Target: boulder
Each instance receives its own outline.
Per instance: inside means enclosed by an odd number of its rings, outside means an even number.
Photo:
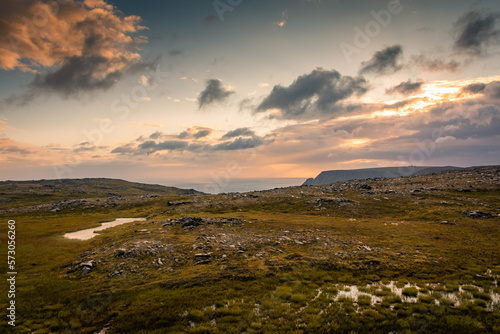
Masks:
[[[126,256],[127,251],[124,249],[118,249],[116,252],[116,257],[122,257]]]
[[[461,212],[470,218],[476,219],[479,218],[493,218],[493,215],[489,212],[473,211],[475,210],[469,211],[465,210]]]

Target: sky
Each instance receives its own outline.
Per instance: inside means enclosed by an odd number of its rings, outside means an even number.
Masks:
[[[1,0],[0,5],[0,180],[15,180],[95,177],[109,177],[137,181],[168,179],[211,179],[221,183],[234,178],[314,177],[323,170],[415,165],[428,166],[450,165],[463,166],[500,164],[500,3],[496,0],[471,1],[459,0],[216,0],[155,1],[61,0]]]

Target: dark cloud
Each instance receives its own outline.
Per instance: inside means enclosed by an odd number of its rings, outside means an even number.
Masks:
[[[481,83],[469,84],[471,85],[466,86],[461,89],[461,93],[478,94],[483,93],[487,98],[497,100],[495,99],[500,99],[500,82],[498,81],[494,81],[487,84]]]
[[[421,101],[421,99],[419,98],[412,98],[408,99],[396,102],[395,103],[382,105],[380,108],[387,110],[388,109],[398,109],[404,107],[417,101]]]
[[[422,86],[424,82],[422,81],[413,82],[410,80],[408,80],[386,90],[386,94],[393,94],[397,93],[403,95],[408,95],[417,93],[422,91]]]
[[[185,131],[181,132],[178,136],[177,134],[176,138],[181,139],[185,139],[189,137],[190,135],[191,134],[187,131]]]
[[[2,0],[0,4],[0,68],[7,70],[18,69],[36,74],[29,91],[19,96],[13,96],[6,102],[26,103],[43,93],[54,92],[66,97],[108,89],[117,83],[125,74],[138,69],[136,65],[140,64],[140,56],[137,52],[139,45],[147,41],[144,37],[135,34],[145,28],[140,25],[140,18],[136,16],[125,16],[113,6],[102,1],[67,1],[61,6],[55,2]],[[43,24],[29,20],[37,16]]]
[[[401,45],[394,45],[377,52],[374,55],[368,62],[362,62],[361,67],[359,71],[360,74],[365,74],[386,75],[395,73],[402,69],[402,65],[398,62],[401,60],[403,53],[403,49]]]
[[[448,60],[436,58],[429,58],[428,56],[421,54],[423,55],[413,56],[412,59],[413,63],[417,65],[421,69],[428,72],[449,72],[453,73],[458,71],[462,65],[459,61],[455,60]]]
[[[179,150],[181,151],[188,147],[188,143],[184,141],[169,140],[157,143],[154,141],[148,141],[144,142],[138,146],[138,151],[144,154],[150,154],[154,153],[158,151],[170,151]]]
[[[210,128],[205,127],[195,126],[196,127],[189,128],[186,130],[176,135],[167,135],[169,136],[164,135],[164,137],[167,137],[179,139],[197,139],[204,138],[211,134],[214,130]]]
[[[239,102],[239,111],[248,110],[252,110],[256,109],[256,106],[254,102],[254,98],[245,98]]]
[[[500,83],[499,81],[495,81],[488,84],[487,85],[484,90],[486,96],[492,99],[500,99]]]
[[[410,135],[403,136],[400,138],[407,138],[411,140],[426,140],[435,137],[435,133],[439,131],[441,138],[451,138],[465,140],[473,138],[486,138],[498,136],[500,133],[500,107],[493,105],[486,104],[478,100],[473,103],[449,103],[446,107],[446,113],[444,114],[439,111],[432,110],[431,114],[435,116],[441,114],[442,117],[426,118],[425,116],[419,119],[418,115],[413,117],[413,123],[404,126],[414,133]],[[442,107],[436,107],[437,110]],[[463,110],[467,110],[466,114]]]
[[[497,110],[497,115],[492,118],[487,123],[483,124],[472,123],[470,120],[464,119],[461,124],[459,128],[453,131],[449,131],[446,135],[454,138],[465,140],[472,138],[485,138],[497,136],[500,134],[500,118],[498,115],[498,110]]]
[[[195,133],[193,136],[195,139],[203,138],[211,134],[212,132],[211,130],[205,129],[206,130],[201,130]]]
[[[188,143],[184,141],[168,140],[169,141],[158,142],[151,140],[149,140],[142,143],[136,147],[131,144],[127,144],[116,148],[111,151],[111,153],[116,154],[124,154],[143,155],[147,155],[152,154],[159,151],[182,151],[188,147]]]
[[[369,86],[367,81],[362,77],[357,77],[343,76],[338,72],[334,70],[329,71],[319,68],[299,77],[292,84],[287,87],[279,85],[274,86],[271,92],[257,107],[255,111],[260,112],[266,111],[272,109],[281,109],[281,115],[275,117],[290,118],[298,118],[303,117],[305,113],[314,114],[332,114],[335,110],[336,104],[341,101],[353,96],[361,96],[367,91]],[[314,117],[319,115],[308,115]]]
[[[138,144],[131,143],[114,148],[110,153],[125,155],[149,155],[157,152],[166,151],[175,151],[182,152],[203,153],[221,151],[225,151],[244,150],[272,143],[274,140],[273,136],[262,137],[255,135],[255,133],[247,128],[240,128],[228,132],[227,134],[219,139],[218,143],[212,144],[205,142],[191,142],[191,140],[203,138],[212,133],[213,129],[203,129],[198,131],[193,134],[190,133],[191,129],[180,134],[169,136],[175,138],[182,137],[189,140],[168,140],[159,142],[155,140],[146,140]],[[166,136],[158,131],[151,136],[158,137]]]
[[[477,55],[482,55],[488,53],[488,46],[500,43],[500,29],[496,28],[500,17],[499,13],[485,13],[485,11],[476,10],[472,10],[460,17],[455,24],[455,31],[457,35],[454,45],[456,50]]]
[[[73,150],[75,152],[92,152],[98,149],[97,148],[96,146],[81,146]]]
[[[232,141],[224,142],[216,145],[212,147],[212,150],[217,151],[222,151],[241,150],[253,148],[260,146],[266,143],[265,139],[261,137],[255,136],[256,137],[247,138],[239,137]]]
[[[19,95],[14,94],[5,99],[5,102],[10,105],[19,106],[25,105],[34,101],[37,97],[42,96],[48,93],[55,93],[65,98],[78,98],[85,94],[89,94],[100,91],[105,91],[112,87],[122,78],[130,74],[135,74],[139,72],[152,72],[154,67],[158,66],[153,63],[136,63],[124,69],[109,73],[101,77],[95,77],[94,72],[102,70],[109,65],[106,59],[101,57],[73,57],[63,66],[53,71],[49,71],[44,74],[36,74],[32,83],[28,86],[29,90]],[[149,82],[155,82],[154,78]]]
[[[149,139],[156,139],[160,138],[163,134],[162,132],[158,131],[156,132],[155,132],[149,136]]]
[[[475,84],[471,84],[462,88],[461,91],[463,93],[468,93],[477,94],[481,92],[485,89],[486,85],[487,84],[482,83],[479,83]]]
[[[135,152],[134,151],[134,146],[133,148],[132,144],[127,144],[125,145],[124,145],[117,147],[110,152],[113,154],[127,154]]]
[[[7,147],[0,147],[0,153],[4,154],[11,153],[15,154],[26,155],[31,153],[35,153],[35,152],[22,148],[20,148],[16,146],[9,146]]]
[[[156,147],[157,143],[155,141],[149,140],[151,141],[146,141],[139,145],[138,148],[141,150],[148,150],[153,148]]]
[[[238,128],[234,130],[232,130],[223,135],[222,139],[226,139],[243,136],[255,136],[255,132],[250,129],[245,127],[246,128]]]
[[[206,152],[210,151],[212,146],[207,144],[193,143],[188,146],[187,150],[191,152],[200,153]]]
[[[215,79],[211,79],[206,82],[206,86],[204,90],[200,93],[199,98],[199,108],[205,107],[209,105],[219,103],[224,101],[232,94],[234,94],[234,92],[227,89],[223,86],[222,81]]]
[[[200,153],[200,152],[207,153],[205,152],[225,151],[229,151],[242,150],[254,148],[272,143],[275,139],[255,136],[245,138],[240,137],[227,141],[223,141],[223,138],[221,138],[221,142],[215,145],[194,143],[190,145],[187,150],[191,152]]]
[[[106,69],[109,65],[108,59],[100,56],[94,56],[84,57],[76,56],[68,58],[63,66],[53,72],[49,72],[44,75],[38,74],[32,84],[36,89],[51,90],[61,93],[66,96],[82,91],[107,90],[119,81],[123,74],[123,72],[119,70],[108,73],[103,76],[96,76],[95,74]]]

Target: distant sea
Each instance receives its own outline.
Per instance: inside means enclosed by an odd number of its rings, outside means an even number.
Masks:
[[[233,178],[228,180],[217,180],[219,181],[209,180],[171,179],[157,180],[159,179],[143,181],[146,183],[163,185],[186,189],[194,189],[203,192],[212,194],[236,192],[245,192],[265,190],[294,186],[300,186],[305,182],[306,178],[275,178],[249,179]]]

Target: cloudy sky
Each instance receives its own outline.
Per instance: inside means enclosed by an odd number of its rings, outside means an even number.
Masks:
[[[184,178],[202,179],[215,178],[311,177],[323,170],[408,165],[453,165],[462,166],[500,164],[500,3],[496,0],[473,1],[457,0],[224,0],[148,1],[61,0],[1,0],[0,9],[0,179],[21,179],[95,177],[114,177],[137,181]]]

